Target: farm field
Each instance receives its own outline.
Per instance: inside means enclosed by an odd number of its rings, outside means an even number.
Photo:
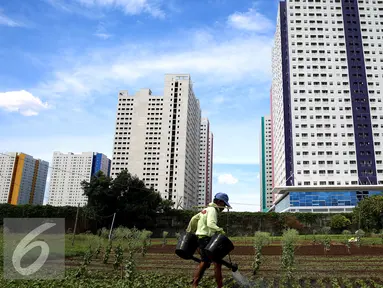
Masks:
[[[282,256],[281,237],[274,237],[272,243],[262,249],[262,262],[255,278],[253,274],[254,250],[252,246],[254,241],[253,237],[245,237],[232,238],[236,247],[231,254],[231,260],[239,265],[239,271],[253,282],[252,287],[347,287],[383,287],[383,246],[379,237],[364,238],[361,247],[352,244],[349,250],[343,243],[345,236],[329,235],[331,239],[330,249],[326,251],[325,247],[321,244],[314,244],[310,236],[299,236],[298,245],[295,250],[295,261],[292,280],[289,284],[285,282],[284,272],[281,266]],[[71,243],[71,236],[66,234],[66,267],[67,275],[64,280],[8,281],[0,278],[0,287],[101,287],[145,287],[149,288],[174,287],[191,287],[190,283],[196,264],[191,261],[180,259],[174,252],[177,239],[167,239],[167,243],[163,246],[163,239],[153,239],[144,256],[140,252],[136,254],[134,263],[130,266],[123,265],[116,269],[112,266],[116,259],[115,249],[111,249],[108,261],[104,264],[105,251],[108,241],[94,235],[76,235],[74,247]],[[129,241],[123,239],[113,242],[113,246],[122,245],[121,260],[129,260]],[[216,287],[214,282],[213,269],[209,268],[200,287]],[[84,260],[89,251],[89,244],[95,249],[96,243],[102,247],[98,255],[94,255],[84,269]],[[226,287],[238,287],[232,280],[231,271],[224,266],[223,271]],[[136,277],[129,280],[128,269],[136,270]],[[317,234],[314,239],[322,239]]]
[[[352,244],[350,251],[338,240],[342,237],[335,237],[326,256],[323,245],[314,245],[309,240],[301,239],[300,243],[296,250],[296,261],[294,273],[298,287],[383,287],[383,245],[378,245],[379,238],[363,239],[368,243],[375,244],[358,247]],[[232,238],[236,247],[231,256],[231,260],[239,265],[240,272],[263,287],[288,287],[280,283],[284,277],[281,267],[281,248],[279,239],[263,249],[263,262],[255,278],[252,274],[254,257],[254,248],[250,245],[254,240],[250,238]],[[174,254],[176,239],[168,239],[166,246],[162,244],[163,239],[153,239],[152,244],[146,255],[137,257],[137,269],[145,273],[155,272],[184,280],[184,287],[189,287],[187,280],[191,281],[196,264],[192,261],[184,260]],[[113,267],[104,265],[99,261],[93,261],[89,268],[93,271],[113,271]],[[231,271],[224,267],[223,272],[227,283],[231,278]],[[204,277],[213,280],[213,269],[209,269]],[[214,287],[214,280],[210,282],[200,287]],[[69,260],[70,265],[76,265],[76,258]],[[225,287],[237,287],[230,284]]]

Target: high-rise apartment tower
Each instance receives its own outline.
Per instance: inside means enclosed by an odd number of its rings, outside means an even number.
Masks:
[[[193,91],[193,85],[189,74],[165,74],[164,96],[154,96],[150,89],[142,89],[134,95],[130,95],[124,90],[119,92],[111,176],[116,177],[120,171],[127,169],[131,173],[144,180],[147,186],[159,191],[164,199],[171,199],[175,204],[175,208],[191,208],[198,205],[198,187],[200,151],[199,152],[201,113],[200,104]]]
[[[212,200],[212,178],[213,156],[213,133],[211,132],[209,120],[206,118],[201,118],[200,143],[200,151],[199,174],[199,183],[198,202],[198,206],[201,207],[208,205]]]
[[[319,194],[310,192],[290,195],[292,203],[303,206],[318,205],[350,207],[360,198],[372,194],[363,187],[363,191],[348,192],[347,187],[367,186],[383,184],[383,156],[382,152],[383,138],[383,89],[383,38],[383,0],[289,0],[280,3],[273,52],[272,106],[273,138],[274,186],[327,187],[325,191],[331,191],[331,187],[338,187],[336,193]],[[338,191],[340,186],[346,187],[342,191]]]
[[[382,152],[383,138],[383,89],[383,31],[380,27],[383,23],[383,0],[378,0],[291,0],[280,3],[273,53],[273,73],[272,100],[275,177],[275,186],[336,185],[366,185],[383,183],[383,156]]]
[[[105,175],[110,176],[111,160],[109,159],[103,154],[95,152],[84,152],[80,154],[68,153],[54,152],[53,157],[52,168],[50,182],[48,204],[54,206],[77,206],[79,203],[81,207],[87,204],[87,197],[83,195],[84,193],[81,184],[82,180],[90,181],[91,177],[101,170]]]
[[[31,156],[23,153],[8,153],[0,155],[0,203],[9,203],[14,205],[23,204],[29,204],[42,205],[44,200],[44,196],[49,166],[49,163],[45,161],[35,159]]]
[[[261,211],[265,212],[273,205],[272,188],[272,149],[271,126],[271,116],[266,116],[261,118],[261,126],[260,149],[260,199]]]

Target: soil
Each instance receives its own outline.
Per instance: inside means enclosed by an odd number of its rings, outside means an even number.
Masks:
[[[358,247],[354,245],[350,246],[350,252],[345,245],[331,245],[330,249],[326,254],[323,245],[298,245],[296,251],[295,255],[306,256],[321,256],[325,255],[330,256],[345,256],[349,255],[351,256],[364,255],[362,256],[370,255],[372,256],[383,255],[383,246],[364,246]],[[175,249],[175,245],[168,245],[163,247],[162,245],[155,245],[148,248],[148,253],[174,253]],[[250,246],[236,246],[232,253],[234,255],[254,255],[254,248]],[[282,255],[282,246],[267,246],[262,249],[262,255]]]

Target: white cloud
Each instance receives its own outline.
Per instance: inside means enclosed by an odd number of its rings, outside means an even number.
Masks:
[[[234,175],[228,174],[222,174],[218,176],[218,183],[222,184],[226,184],[231,185],[238,183],[238,179],[233,176]]]
[[[193,46],[190,42],[184,43],[186,47],[177,47],[176,51],[167,49],[166,45],[170,45],[175,42],[159,43],[154,46],[143,44],[120,45],[114,48],[94,49],[86,51],[86,55],[63,62],[74,64],[63,69],[63,63],[52,63],[51,65],[59,68],[51,74],[53,78],[40,83],[31,92],[47,99],[51,105],[59,106],[63,108],[68,105],[80,108],[89,105],[87,101],[97,101],[100,95],[108,95],[113,101],[118,89],[128,89],[130,94],[134,94],[136,89],[147,87],[162,94],[164,73],[177,73],[186,72],[191,74],[196,90],[203,91],[210,89],[211,99],[205,93],[197,95],[201,102],[201,107],[204,111],[203,115],[210,117],[214,139],[214,163],[243,164],[259,164],[258,142],[259,120],[257,113],[251,115],[252,119],[246,119],[250,114],[244,114],[237,120],[230,119],[231,113],[247,107],[241,99],[237,98],[237,90],[228,90],[220,87],[228,87],[268,85],[271,75],[270,69],[271,65],[270,60],[272,41],[268,37],[253,35],[243,36],[225,37],[221,40],[210,40],[206,43]],[[228,109],[217,104],[223,101],[229,99],[224,102],[225,106],[235,103],[242,106]],[[220,117],[225,108],[225,118]],[[254,93],[260,97],[264,97],[262,93]],[[254,47],[257,47],[257,53],[254,53]]]
[[[221,103],[225,102],[226,98],[222,96],[218,96],[214,98],[213,101],[214,104],[223,104]]]
[[[113,48],[87,51],[86,55],[77,59],[72,69],[62,69],[55,72],[54,78],[39,85],[36,90],[41,96],[44,91],[47,98],[51,95],[62,95],[85,97],[90,95],[94,98],[93,92],[98,92],[106,94],[138,84],[139,80],[145,79],[145,86],[153,85],[152,79],[158,79],[157,85],[163,81],[161,75],[168,73],[179,73],[183,71],[190,73],[199,86],[213,84],[230,84],[240,79],[243,85],[246,80],[253,85],[269,81],[271,74],[271,66],[270,59],[272,43],[271,38],[260,36],[249,36],[247,37],[237,37],[220,41],[211,41],[197,46],[189,45],[172,51],[166,47],[157,47],[160,45],[135,44],[123,45]],[[257,53],[254,54],[254,47],[257,47]],[[97,54],[96,60],[91,58]],[[80,65],[76,63],[88,63]]]
[[[101,33],[95,33],[94,35],[104,40],[105,40],[109,39],[112,35],[111,34]]]
[[[239,181],[234,185],[221,184],[219,181],[215,181],[213,185],[213,193],[214,195],[219,192],[227,193],[229,197],[229,202],[234,210],[230,211],[253,211],[251,212],[259,211],[260,207],[260,192],[259,194],[260,186],[259,179],[255,179],[259,169],[258,165],[214,165],[213,172],[213,176],[215,180],[221,175],[234,175]]]
[[[260,173],[257,173],[256,176],[257,179],[260,179]]]
[[[24,26],[23,24],[15,21],[10,18],[2,13],[2,9],[0,9],[0,25],[3,25],[11,27],[19,27]]]
[[[156,0],[75,0],[78,2],[87,7],[109,7],[122,9],[125,14],[130,15],[137,15],[142,13],[146,13],[150,14],[154,17],[161,18],[165,17],[165,12],[161,8],[160,1]]]
[[[19,91],[13,91],[0,93],[0,108],[1,108],[7,111],[14,112],[18,112],[25,116],[33,116],[37,115],[40,111],[48,108],[48,104],[42,102],[39,98],[34,96],[30,93],[24,90]]]
[[[251,164],[258,163],[258,135],[259,119],[255,113],[250,116],[256,120],[248,120],[249,113],[241,114],[237,121],[232,118],[238,109],[227,108],[234,102],[246,109],[249,107],[240,98],[237,87],[244,87],[262,85],[268,85],[271,75],[271,63],[270,59],[272,43],[272,38],[260,35],[241,35],[235,34],[223,35],[224,31],[213,33],[215,37],[206,36],[203,41],[190,35],[187,40],[181,43],[177,40],[167,39],[153,43],[134,43],[117,45],[112,48],[103,48],[91,47],[85,51],[73,51],[48,64],[57,69],[50,74],[52,78],[45,79],[29,91],[48,101],[50,105],[61,108],[56,110],[61,113],[74,113],[73,108],[86,110],[94,104],[90,101],[106,101],[114,103],[117,91],[121,89],[128,89],[130,94],[143,87],[149,87],[156,93],[162,93],[163,87],[163,74],[168,73],[190,73],[194,83],[196,94],[200,101],[205,116],[209,116],[214,134],[214,163],[242,163]],[[77,119],[84,119],[82,112],[72,116]],[[104,120],[108,123],[114,123],[114,114],[109,118]],[[212,100],[215,99],[216,103],[222,102],[226,98],[225,105],[214,105]],[[254,93],[260,97],[265,97],[260,93]],[[254,53],[254,47],[257,47],[257,53]],[[227,87],[234,87],[230,91]],[[220,107],[217,112],[215,106]]]
[[[64,12],[72,14],[77,14],[91,19],[95,19],[102,18],[104,15],[98,11],[97,11],[86,9],[77,3],[73,2],[74,1],[62,0],[43,0],[55,8]]]
[[[106,40],[113,36],[112,35],[108,33],[107,34],[107,30],[105,26],[105,23],[101,22],[98,25],[96,33],[94,35],[104,40]]]
[[[228,24],[233,27],[237,29],[250,31],[261,32],[267,32],[274,27],[273,23],[265,16],[254,9],[250,8],[247,12],[242,13],[236,12],[228,17]]]

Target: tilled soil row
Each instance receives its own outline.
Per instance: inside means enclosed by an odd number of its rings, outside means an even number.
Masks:
[[[361,257],[361,256],[350,257],[352,256],[330,256],[326,257],[308,256],[297,256],[294,261],[301,263],[315,263],[319,265],[323,263],[340,263],[338,264],[347,263],[354,263],[357,265],[367,264],[370,265],[376,265],[383,266],[383,260],[378,258],[369,259],[370,256]],[[148,261],[172,263],[177,262],[193,261],[191,260],[185,260],[181,258],[174,254],[167,254],[163,253],[165,254],[149,255],[142,257],[137,257],[138,260],[148,262]],[[248,256],[238,255],[232,254],[230,258],[234,261],[245,262],[254,262],[254,255]],[[273,263],[281,263],[281,256],[274,256],[262,255],[263,259],[262,262]],[[194,255],[196,258],[200,258],[200,255],[196,254]],[[229,256],[224,259],[228,260]]]
[[[349,266],[345,265],[346,266],[331,267],[331,265],[316,266],[308,265],[305,263],[297,263],[296,268],[296,272],[317,273],[348,273],[352,274],[356,272],[360,274],[361,273],[373,274],[376,273],[383,276],[383,266],[381,262],[379,266],[364,266],[365,263],[361,263]],[[143,261],[138,260],[137,265],[138,268],[146,270],[165,270],[169,271],[180,270],[188,270],[193,269],[197,265],[191,261],[174,261],[167,263],[152,261],[146,261],[146,259]],[[269,263],[264,263],[261,267],[260,272],[276,272],[281,271],[280,263],[274,263],[270,265]],[[104,264],[100,261],[94,261],[87,267],[92,268],[97,268],[101,270],[108,270],[112,268],[111,261],[107,264]],[[234,261],[239,265],[241,271],[252,271],[251,263],[248,262]],[[80,262],[76,261],[66,261],[66,267],[75,267],[80,265]]]
[[[349,255],[353,256],[358,255],[371,255],[375,256],[379,255],[383,255],[383,246],[363,246],[359,247],[352,245],[349,250],[345,245],[332,245],[326,255],[329,256],[345,256]],[[325,250],[323,245],[303,245],[301,246],[297,246],[295,254],[302,256],[323,256]],[[166,254],[174,253],[175,249],[175,245],[169,245],[165,246],[159,245],[153,245],[148,249],[148,253],[168,253]],[[254,248],[250,246],[236,246],[232,254],[235,255],[254,255]],[[282,255],[282,246],[267,246],[262,249],[262,255]]]

